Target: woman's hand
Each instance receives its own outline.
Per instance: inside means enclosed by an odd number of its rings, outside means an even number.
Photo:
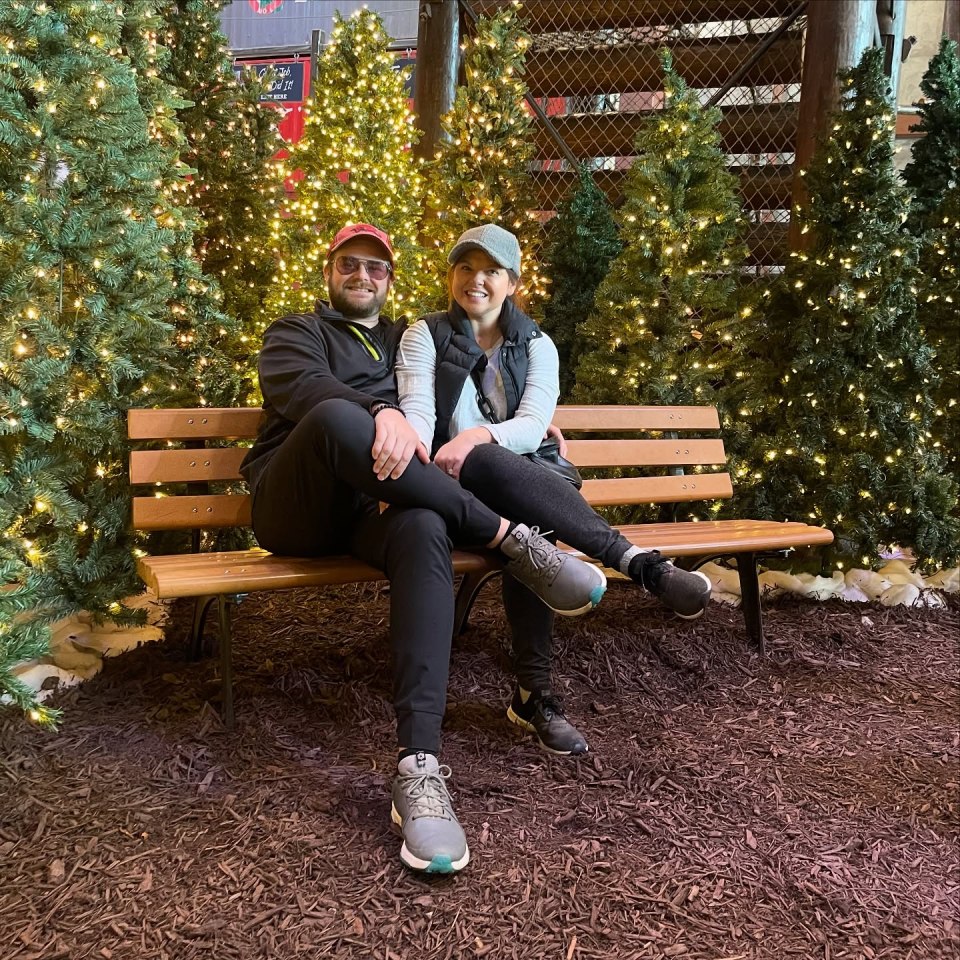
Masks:
[[[559,427],[551,422],[548,426],[545,435],[545,439],[555,438],[559,444],[559,455],[567,459],[567,443]]]
[[[480,444],[492,442],[492,437],[489,431],[482,427],[474,427],[462,432],[442,446],[437,452],[433,460],[446,474],[458,479],[464,461],[471,451]]]

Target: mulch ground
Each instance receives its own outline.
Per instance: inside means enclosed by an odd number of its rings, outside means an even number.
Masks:
[[[44,734],[8,714],[0,718],[0,954],[5,960],[319,957],[391,960],[480,957],[567,960],[682,957],[705,960],[957,957],[960,953],[960,703],[958,607],[930,612],[790,599],[767,603],[768,657],[747,650],[739,612],[713,603],[704,622],[681,624],[627,585],[613,585],[598,612],[558,624],[558,677],[569,713],[589,737],[593,753],[580,762],[547,757],[504,719],[510,685],[505,627],[495,588],[488,586],[454,657],[442,760],[452,766],[455,806],[468,834],[473,860],[458,877],[419,877],[403,869],[388,815],[393,743],[386,596],[377,586],[251,597],[236,620],[238,729],[227,734],[210,704],[217,691],[214,662],[188,663],[181,644],[189,610],[180,604],[166,640],[109,662],[101,676],[57,698],[66,715],[60,733]]]

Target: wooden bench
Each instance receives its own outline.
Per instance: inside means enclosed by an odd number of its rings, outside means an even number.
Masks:
[[[262,415],[260,408],[130,409],[127,434],[132,441],[165,442],[164,449],[133,450],[130,460],[131,484],[155,488],[133,499],[133,526],[143,531],[193,530],[193,553],[140,558],[137,568],[146,585],[158,599],[196,597],[190,648],[199,656],[205,619],[212,604],[217,603],[224,720],[229,728],[234,723],[229,605],[253,591],[325,586],[385,579],[382,572],[347,555],[311,559],[274,556],[262,550],[199,553],[201,531],[251,525],[251,499],[247,493],[211,493],[209,484],[237,482],[246,447],[236,443],[254,438]],[[581,492],[591,505],[669,504],[732,497],[731,477],[723,468],[725,453],[721,439],[694,436],[719,430],[718,414],[713,407],[559,406],[554,421],[566,433],[587,439],[570,439],[570,458],[581,468],[639,468],[660,470],[660,475],[587,479]],[[655,547],[672,558],[697,558],[694,567],[713,559],[736,557],[748,638],[762,652],[763,638],[757,560],[797,548],[832,543],[831,531],[799,522],[722,520],[660,523],[620,527],[626,537],[641,546]],[[484,581],[500,572],[499,558],[490,551],[456,550],[453,556],[454,571],[463,577],[457,594],[456,632],[464,630],[471,605]],[[656,436],[639,439],[623,435],[652,433]],[[591,439],[592,432],[615,436]]]

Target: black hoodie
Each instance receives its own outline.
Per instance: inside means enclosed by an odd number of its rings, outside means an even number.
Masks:
[[[391,323],[381,319],[373,330],[348,320],[321,300],[313,313],[286,316],[273,323],[265,334],[259,360],[259,377],[265,415],[255,443],[243,461],[241,471],[252,491],[265,465],[302,417],[321,401],[342,397],[368,410],[384,400],[395,404],[398,398],[394,366],[399,341],[405,326],[404,322]]]

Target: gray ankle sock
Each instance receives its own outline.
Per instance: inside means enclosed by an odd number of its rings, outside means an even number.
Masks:
[[[635,545],[631,545],[625,552],[618,562],[618,570],[625,575],[629,575],[629,569],[630,561],[636,556],[640,554],[654,552],[649,548],[641,548]]]

